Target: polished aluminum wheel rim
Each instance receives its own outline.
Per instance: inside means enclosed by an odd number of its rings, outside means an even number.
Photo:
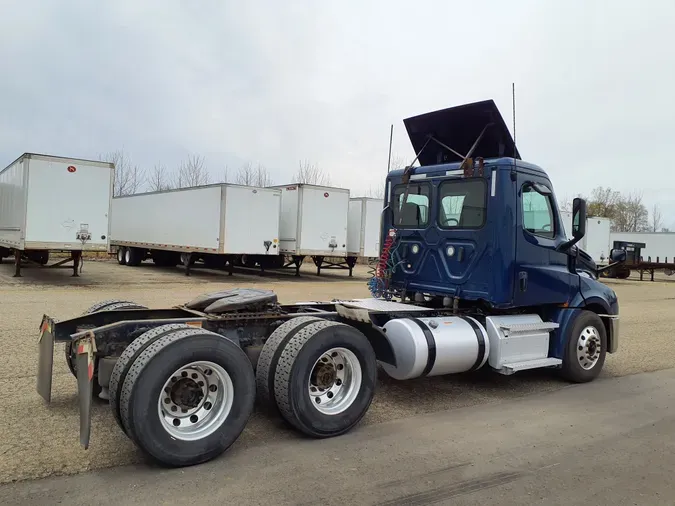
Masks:
[[[588,370],[592,369],[597,363],[599,359],[601,351],[601,340],[598,332],[595,327],[590,326],[583,329],[578,339],[577,346],[577,357],[580,365],[583,369]]]
[[[125,261],[127,264],[130,263],[130,249],[126,248],[128,249],[125,249]]]
[[[165,430],[174,438],[189,441],[205,438],[218,429],[228,417],[232,408],[234,393],[233,383],[228,373],[220,365],[207,361],[201,361],[188,364],[175,371],[165,383],[159,397],[158,407],[160,419]]]
[[[361,366],[355,354],[346,348],[333,348],[324,353],[315,363],[310,373],[308,385],[308,392],[313,406],[320,412],[326,415],[335,415],[343,412],[353,404],[359,393],[363,376]]]

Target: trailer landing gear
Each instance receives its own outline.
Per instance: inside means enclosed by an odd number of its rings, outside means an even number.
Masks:
[[[73,272],[72,277],[79,277],[79,275],[78,270],[81,264],[81,262],[82,252],[78,250],[76,251],[71,251],[71,258],[73,262]]]
[[[349,269],[349,277],[353,277],[353,269],[357,261],[357,257],[353,256],[349,256],[345,257],[344,261],[337,261],[337,262],[326,260],[326,256],[312,256],[313,261],[317,269],[317,275],[321,275],[321,269]]]
[[[17,249],[18,250],[14,250],[14,256],[15,272],[13,276],[14,277],[21,277],[21,260],[22,256],[21,251]]]

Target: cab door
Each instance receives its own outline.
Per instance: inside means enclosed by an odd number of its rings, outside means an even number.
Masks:
[[[518,217],[516,229],[516,242],[514,296],[514,304],[520,307],[553,304],[562,304],[569,301],[571,295],[579,291],[579,276],[569,270],[568,254],[558,249],[566,240],[564,228],[559,214],[550,182],[543,178],[519,172],[517,196]]]

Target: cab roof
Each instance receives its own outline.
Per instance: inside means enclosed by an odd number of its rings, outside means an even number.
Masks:
[[[544,169],[537,165],[521,160],[508,157],[485,159],[484,163],[486,167],[493,168],[500,170],[511,170],[515,166],[517,170],[525,170],[544,177],[549,177]],[[413,174],[421,174],[445,176],[447,171],[460,170],[461,161],[454,163],[448,163],[414,167]],[[402,177],[405,169],[397,169],[389,172],[387,178],[394,179]]]

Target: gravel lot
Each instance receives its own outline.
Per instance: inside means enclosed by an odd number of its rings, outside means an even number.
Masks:
[[[237,273],[232,278],[222,273],[195,270],[189,279],[179,269],[165,270],[149,265],[131,269],[109,262],[86,262],[81,278],[71,278],[69,269],[24,269],[22,279],[12,278],[12,266],[7,263],[0,265],[0,342],[5,366],[0,370],[3,428],[0,434],[0,482],[71,473],[138,462],[143,458],[118,428],[106,404],[94,403],[91,449],[84,451],[79,445],[75,379],[67,371],[61,346],[56,351],[52,406],[48,410],[35,390],[38,327],[43,313],[64,319],[78,314],[95,302],[111,298],[124,298],[155,307],[168,306],[184,302],[199,294],[235,286],[261,287],[275,290],[282,302],[367,296],[365,267],[357,266],[354,278],[348,278],[346,271],[328,271],[317,279],[309,265],[300,279],[286,273],[263,276]],[[549,373],[534,371],[507,377],[480,371],[475,374],[416,380],[398,383],[382,376],[376,398],[364,422],[370,424],[439,410],[488,402],[501,402],[530,393],[565,388],[566,384]],[[618,293],[621,306],[621,339],[619,353],[607,359],[603,376],[617,376],[661,369],[675,366],[675,341],[671,338],[675,325],[675,282],[660,277],[656,282],[608,281]],[[236,445],[257,446],[273,440],[300,437],[281,426],[281,421],[255,413]]]

